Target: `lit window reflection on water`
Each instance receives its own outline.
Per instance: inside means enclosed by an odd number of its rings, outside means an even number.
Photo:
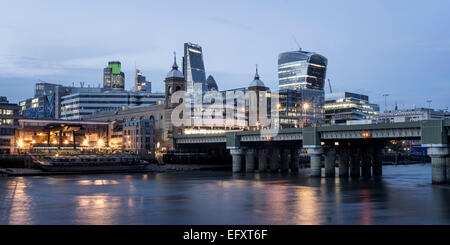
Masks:
[[[13,180],[7,180],[6,190],[2,190],[1,194],[2,198],[0,216],[0,222],[3,224],[9,224],[13,225],[22,224],[32,224],[32,215],[31,213],[33,209],[32,207],[33,203],[32,196],[28,195],[27,189],[31,184],[27,182],[26,178],[18,177]]]
[[[427,165],[393,166],[384,166],[384,177],[368,179],[311,178],[303,174],[234,174],[226,172],[152,173],[146,174],[126,174],[26,177],[0,177],[0,224],[245,224],[450,224],[450,186],[435,186],[430,184],[431,166]]]

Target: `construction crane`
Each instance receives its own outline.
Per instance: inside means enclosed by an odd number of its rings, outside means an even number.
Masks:
[[[330,93],[334,93],[332,92],[332,88],[331,83],[329,78],[328,81],[328,82]]]
[[[292,35],[292,37],[297,46],[300,52],[302,49],[294,35]]]

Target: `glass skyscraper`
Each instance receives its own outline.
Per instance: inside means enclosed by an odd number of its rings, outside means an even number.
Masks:
[[[218,86],[213,76],[211,75],[209,75],[206,81],[206,86],[208,91],[218,91]]]
[[[151,92],[151,82],[146,80],[146,79],[145,75],[144,77],[142,71],[138,69],[136,69],[135,80],[135,90],[138,92]]]
[[[282,128],[301,127],[316,126],[324,123],[324,85],[326,77],[327,60],[324,56],[311,52],[299,50],[295,51],[281,53],[278,58],[278,67],[280,102],[280,125]]]
[[[185,43],[184,46],[183,69],[183,74],[186,81],[186,92],[189,94],[193,94],[194,90],[194,83],[198,83],[202,84],[202,92],[207,91],[206,76],[201,46],[191,43]]]
[[[278,58],[278,69],[279,85],[280,89],[298,89],[300,88],[317,89],[323,90],[326,75],[326,71],[328,60],[324,56],[311,52],[299,50],[297,51],[285,52],[280,54]]]
[[[281,128],[297,128],[313,126],[317,126],[324,123],[324,112],[323,108],[324,104],[324,90],[301,88],[299,89],[283,89],[279,91],[279,99],[280,107],[279,111],[280,125]]]

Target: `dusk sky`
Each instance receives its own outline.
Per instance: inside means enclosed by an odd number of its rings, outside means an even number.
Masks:
[[[277,89],[277,58],[279,53],[298,49],[292,37],[297,39],[303,50],[317,52],[328,58],[328,76],[335,92],[346,91],[368,94],[372,102],[378,103],[384,111],[384,99],[382,94],[388,94],[388,108],[392,109],[396,101],[400,108],[407,108],[428,106],[426,100],[431,99],[433,108],[444,109],[450,105],[450,1],[399,1],[240,1],[118,1],[114,0],[100,1],[61,1],[47,0],[13,1],[1,0],[0,19],[0,96],[8,96],[11,102],[16,102],[33,96],[34,84],[40,79],[47,82],[71,85],[74,81],[78,86],[80,81],[96,86],[103,83],[103,70],[109,60],[119,60],[126,75],[126,88],[131,89],[134,85],[134,64],[152,81],[154,90],[163,91],[163,81],[173,62],[173,51],[177,52],[177,60],[180,68],[184,42],[199,43],[203,48],[206,73],[214,75],[220,90],[247,86],[253,78],[257,63],[262,81],[273,90]],[[330,93],[327,84],[326,93]]]

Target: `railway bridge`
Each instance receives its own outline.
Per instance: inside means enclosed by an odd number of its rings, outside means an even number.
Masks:
[[[427,121],[398,123],[387,123],[360,125],[336,125],[315,127],[280,129],[277,135],[268,136],[262,131],[238,131],[213,134],[173,135],[176,149],[188,146],[201,148],[207,145],[215,145],[227,149],[232,158],[232,172],[275,171],[298,171],[300,154],[303,148],[310,157],[311,171],[311,177],[336,177],[335,164],[338,160],[338,177],[382,176],[382,165],[381,160],[382,150],[387,140],[420,140],[422,146],[427,148],[427,154],[431,157],[432,177],[433,184],[450,184],[450,159],[449,150],[450,120],[431,120]],[[324,175],[322,175],[322,166],[321,161],[324,156]]]

